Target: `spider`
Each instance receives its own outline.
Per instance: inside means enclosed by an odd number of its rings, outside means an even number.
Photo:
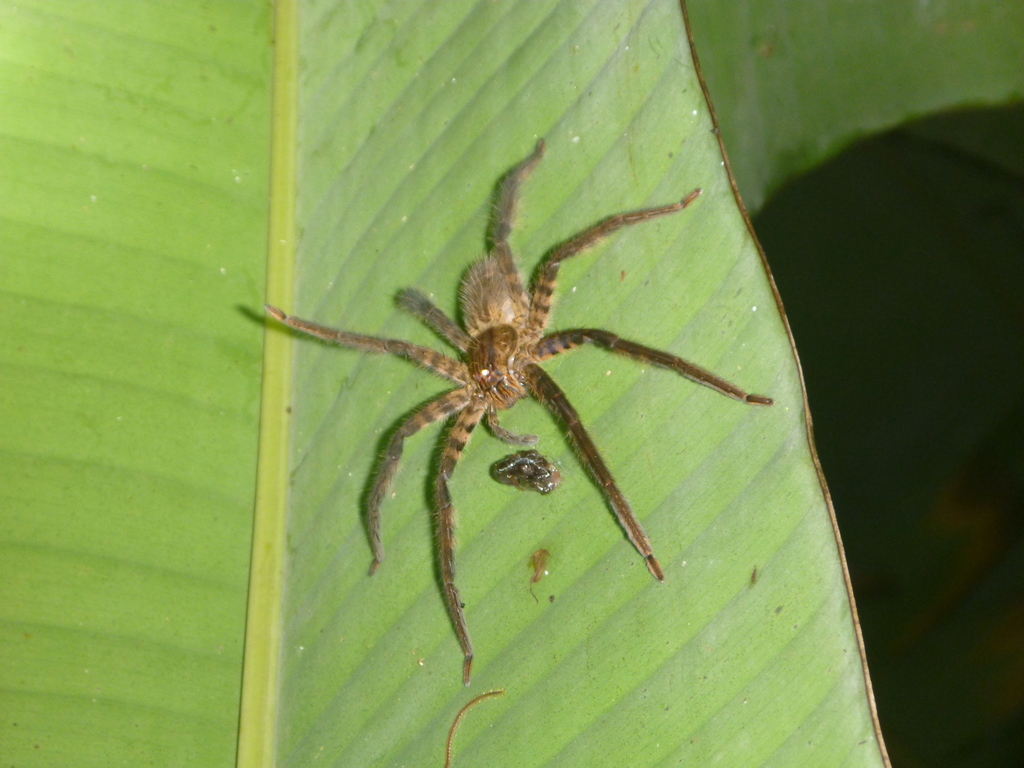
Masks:
[[[772,399],[745,391],[697,365],[599,329],[581,328],[546,333],[559,267],[566,260],[591,247],[618,229],[683,210],[701,194],[700,188],[673,204],[609,216],[553,250],[541,265],[531,290],[525,288],[508,240],[512,230],[520,187],[544,155],[545,143],[540,138],[532,154],[512,169],[500,184],[492,232],[493,250],[469,269],[460,288],[464,330],[420,292],[409,288],[399,294],[399,304],[431,327],[461,352],[461,360],[406,341],[380,338],[334,329],[289,315],[269,304],[266,312],[288,327],[328,342],[366,352],[385,353],[404,358],[453,382],[458,386],[425,405],[397,427],[388,445],[368,496],[367,523],[374,559],[369,573],[374,574],[384,560],[380,507],[397,469],[406,439],[432,423],[455,418],[445,440],[435,485],[437,552],[445,603],[464,655],[463,682],[470,685],[474,651],[456,580],[455,547],[455,514],[448,483],[475,426],[483,419],[494,436],[511,445],[534,445],[538,437],[511,433],[500,425],[498,414],[530,395],[544,405],[566,428],[587,469],[591,472],[625,533],[657,581],[664,581],[664,573],[644,530],[564,392],[539,364],[582,345],[594,344],[627,357],[675,371],[682,376],[741,402],[771,406]]]

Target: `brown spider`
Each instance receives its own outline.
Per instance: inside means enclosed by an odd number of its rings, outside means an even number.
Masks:
[[[400,293],[399,304],[437,331],[463,353],[461,361],[423,346],[337,330],[291,316],[270,305],[265,308],[277,320],[294,329],[329,342],[367,352],[386,353],[405,358],[456,383],[458,387],[433,400],[401,424],[390,441],[369,495],[368,524],[374,559],[370,573],[374,573],[384,559],[379,508],[395,474],[405,440],[429,424],[456,416],[445,442],[436,483],[438,557],[446,605],[464,653],[464,683],[469,686],[474,653],[460,595],[455,582],[455,515],[448,483],[474,428],[484,418],[494,436],[510,444],[531,445],[538,441],[535,435],[515,435],[499,425],[498,414],[529,395],[537,399],[564,423],[584,463],[595,478],[623,529],[655,578],[662,582],[665,576],[642,527],[565,394],[539,364],[583,344],[595,344],[628,357],[669,369],[737,400],[759,405],[772,405],[771,398],[748,393],[708,371],[668,353],[627,341],[605,330],[580,328],[545,334],[560,265],[622,227],[680,211],[700,195],[700,188],[671,205],[610,216],[560,246],[543,262],[531,293],[526,292],[509,243],[520,186],[541,159],[546,145],[541,138],[532,154],[506,175],[499,192],[493,234],[493,250],[470,268],[462,284],[461,302],[466,328],[462,329],[423,294],[410,288]]]

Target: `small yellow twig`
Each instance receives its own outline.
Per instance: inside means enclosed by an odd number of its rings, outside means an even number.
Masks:
[[[449,732],[447,743],[445,768],[451,768],[452,758],[452,747],[454,735],[462,719],[468,711],[479,703],[486,699],[502,695],[506,692],[502,689],[491,690],[476,697],[466,704],[456,716]]]

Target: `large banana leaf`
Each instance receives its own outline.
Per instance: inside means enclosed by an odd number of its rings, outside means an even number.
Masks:
[[[505,420],[510,429],[541,434],[541,446],[565,467],[567,484],[549,500],[527,497],[489,482],[486,467],[508,449],[480,434],[459,466],[453,489],[461,515],[458,561],[467,616],[477,649],[474,685],[467,693],[459,675],[461,656],[437,588],[428,502],[436,437],[409,440],[403,473],[384,512],[388,561],[372,581],[360,507],[375,459],[398,420],[444,387],[401,361],[362,357],[301,339],[295,352],[292,393],[271,415],[292,415],[287,567],[283,585],[279,686],[259,720],[261,745],[270,721],[279,765],[304,765],[318,758],[342,765],[419,765],[441,754],[451,720],[474,691],[505,688],[506,697],[473,714],[460,734],[462,761],[480,764],[653,765],[666,760],[752,762],[805,760],[879,764],[858,650],[833,532],[807,441],[797,369],[759,255],[734,201],[675,3],[406,6],[386,21],[313,8],[299,32],[298,219],[295,296],[281,295],[289,311],[350,330],[430,342],[431,333],[397,311],[393,298],[407,284],[431,291],[441,307],[454,312],[459,276],[482,253],[495,181],[544,135],[549,153],[526,188],[516,245],[530,269],[549,247],[610,212],[677,199],[698,185],[705,193],[687,213],[623,233],[606,247],[565,265],[557,324],[595,325],[684,354],[777,399],[774,409],[752,409],[660,372],[587,350],[550,365],[610,459],[670,571],[665,586],[654,582],[607,513],[599,492],[577,467],[560,429],[537,406],[522,405]],[[528,560],[540,548],[552,553],[540,601],[531,596]],[[253,606],[274,620],[276,593],[266,589]]]
[[[359,508],[380,442],[397,420],[444,385],[400,363],[298,341],[294,359],[280,330],[268,337],[258,531],[248,638],[242,760],[365,765],[439,762],[450,720],[472,694],[500,685],[507,695],[472,712],[459,734],[457,761],[466,764],[651,764],[718,760],[728,764],[879,764],[834,536],[806,442],[802,398],[789,347],[761,263],[732,202],[674,3],[317,4],[280,6],[273,38],[267,6],[228,3],[31,3],[1,4],[0,265],[6,324],[0,337],[2,430],[1,754],[17,765],[227,765],[235,753],[256,455],[268,189],[272,190],[270,296],[287,307],[343,327],[431,343],[430,333],[393,309],[397,289],[416,284],[451,312],[460,274],[483,250],[490,194],[498,178],[544,134],[550,151],[525,192],[517,246],[528,269],[551,246],[607,213],[675,199],[699,185],[705,194],[688,212],[629,231],[564,269],[555,326],[595,325],[680,353],[778,401],[773,409],[752,409],[661,372],[586,349],[550,367],[576,404],[647,528],[668,573],[665,586],[653,583],[547,415],[526,403],[506,419],[509,428],[537,432],[568,478],[552,497],[521,496],[486,479],[486,466],[506,451],[481,431],[460,465],[453,488],[460,515],[460,577],[479,662],[471,690],[459,683],[459,652],[433,574],[428,492],[434,437],[411,440],[384,522],[389,561],[372,581]],[[277,42],[276,174],[269,186],[271,45]],[[527,559],[542,546],[550,551],[549,575],[530,596]],[[286,539],[275,534],[284,520],[283,481],[291,481]]]
[[[256,4],[0,3],[0,295],[3,323],[0,339],[0,548],[0,756],[12,765],[229,765],[235,755],[258,423],[262,326],[241,310],[260,306],[264,297],[271,18]]]

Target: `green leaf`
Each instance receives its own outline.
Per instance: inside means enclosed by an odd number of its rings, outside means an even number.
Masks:
[[[628,230],[563,268],[553,327],[596,326],[681,354],[778,401],[772,410],[739,404],[671,375],[587,348],[547,366],[576,405],[642,520],[667,571],[665,585],[653,581],[554,424],[537,404],[521,404],[504,419],[507,428],[541,435],[540,448],[562,465],[567,482],[548,498],[522,494],[489,481],[487,466],[509,450],[479,430],[459,465],[452,486],[459,517],[459,582],[476,651],[473,686],[461,686],[461,656],[435,577],[430,503],[437,433],[408,440],[401,473],[383,511],[387,558],[377,577],[367,578],[370,557],[361,510],[375,459],[398,422],[446,385],[405,363],[296,339],[288,545],[281,646],[280,697],[262,713],[278,722],[277,764],[408,765],[438,760],[455,713],[477,692],[503,687],[507,695],[471,713],[459,734],[458,759],[468,765],[629,764],[718,761],[728,764],[881,764],[864,690],[864,676],[830,520],[807,443],[798,373],[759,255],[737,210],[689,55],[679,7],[671,3],[402,6],[398,15],[360,18],[319,8],[302,18],[297,223],[296,294],[284,310],[357,332],[436,343],[430,332],[395,307],[401,288],[415,285],[453,314],[460,275],[482,252],[495,183],[544,136],[548,153],[524,190],[520,226],[512,241],[529,271],[549,248],[610,213],[677,200],[698,185],[705,194],[683,214]],[[542,547],[550,552],[549,575],[531,591],[529,557]]]
[[[805,439],[798,382],[761,265],[730,199],[673,3],[304,4],[295,38],[296,5],[280,1],[273,31],[267,6],[229,2],[36,2],[0,5],[0,268],[5,326],[0,338],[0,639],[0,753],[15,765],[227,765],[235,758],[247,595],[249,604],[241,760],[323,761],[354,765],[439,763],[454,713],[477,692],[501,685],[508,693],[469,714],[456,740],[456,764],[644,764],[718,760],[727,764],[878,764],[841,571]],[[548,138],[550,153],[526,189],[516,245],[528,270],[555,244],[608,213],[676,199],[700,185],[700,202],[678,216],[632,229],[564,268],[554,326],[597,325],[686,356],[778,401],[772,410],[746,407],[672,376],[588,348],[549,366],[578,408],[654,541],[668,581],[655,585],[544,410],[526,402],[507,417],[507,427],[541,433],[543,451],[562,463],[567,483],[550,497],[520,495],[487,479],[487,465],[507,450],[480,431],[453,481],[460,522],[459,572],[479,661],[471,690],[459,684],[460,654],[433,574],[429,493],[434,435],[411,439],[384,521],[389,560],[373,580],[359,513],[369,474],[387,429],[444,385],[394,359],[368,358],[297,339],[295,364],[278,329],[267,335],[259,468],[256,462],[264,298],[344,327],[433,343],[430,333],[392,306],[398,288],[417,285],[451,312],[461,272],[482,252],[493,185],[539,136]],[[550,574],[530,591],[529,557],[541,546],[551,551]],[[277,534],[288,477],[293,480],[287,542]],[[271,48],[278,105],[271,144]],[[259,529],[252,540],[252,499],[259,493]],[[283,605],[277,563],[288,555]],[[298,175],[287,171],[298,145]]]
[[[0,341],[0,707],[0,755],[12,765],[227,765],[234,760],[250,545],[262,327],[239,309],[260,307],[264,294],[269,90],[269,21],[266,8],[248,4],[20,3],[0,5],[0,299],[4,321]]]
[[[812,0],[715,2],[711,0],[690,0],[690,14],[697,47],[721,123],[722,131],[747,208],[757,211],[776,189],[856,141],[928,114],[956,108],[1007,103],[1024,97],[1020,63],[1024,54],[1024,5],[983,0],[964,0],[954,3],[923,3],[912,0],[864,0],[855,3]]]

